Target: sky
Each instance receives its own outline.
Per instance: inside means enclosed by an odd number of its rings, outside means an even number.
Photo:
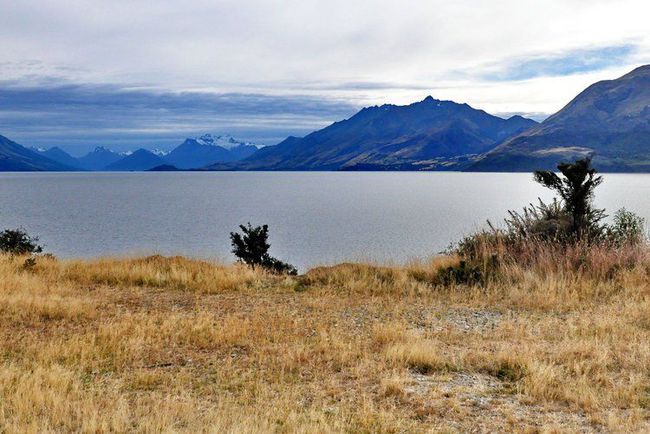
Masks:
[[[388,103],[409,104],[429,96],[465,103],[497,115],[523,114],[540,120],[560,109],[589,84],[602,79],[612,79],[650,61],[649,2],[645,0],[460,0],[452,1],[430,0],[299,0],[151,0],[0,0],[0,133],[26,146],[59,146],[77,156],[99,145],[122,151],[140,147],[170,149],[184,139],[205,133],[226,134],[262,144],[276,144],[289,135],[301,135],[348,117],[364,106]]]

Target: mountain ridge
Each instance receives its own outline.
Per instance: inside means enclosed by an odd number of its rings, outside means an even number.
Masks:
[[[11,140],[4,136],[0,135],[0,171],[69,171],[74,170],[74,168],[58,162],[40,154],[39,152],[31,150]]]
[[[616,79],[599,81],[587,87],[560,110],[535,127],[497,146],[469,167],[469,171],[529,171],[539,169],[552,169],[561,160],[570,160],[587,156],[593,157],[593,165],[602,171],[623,172],[650,172],[650,65],[644,65]]]
[[[302,138],[289,137],[277,145],[264,148],[238,163],[230,165],[214,165],[206,169],[273,170],[357,170],[362,167],[373,166],[408,166],[420,169],[445,169],[445,164],[452,160],[485,152],[500,141],[535,125],[535,121],[518,116],[504,119],[473,108],[469,105],[435,99],[429,96],[422,101],[403,106],[388,104],[363,108],[350,118],[333,123]]]
[[[150,151],[142,148],[141,148],[119,160],[112,163],[105,167],[105,170],[110,171],[146,171],[152,168],[166,164],[166,160]]]
[[[62,149],[56,146],[47,149],[37,148],[31,148],[31,150],[35,151],[44,156],[50,159],[72,168],[79,170],[82,169],[79,160],[66,152]]]

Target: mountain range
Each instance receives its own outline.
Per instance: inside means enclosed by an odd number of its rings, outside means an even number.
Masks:
[[[168,166],[177,169],[197,169],[220,162],[233,162],[248,157],[258,150],[260,146],[247,142],[238,141],[231,136],[224,135],[216,136],[206,134],[197,138],[188,138],[180,145],[169,152],[154,150],[139,149],[133,152],[118,153],[101,146],[81,157],[75,158],[59,147],[53,147],[48,149],[38,148],[27,149],[8,139],[0,140],[0,161],[4,158],[4,165],[0,166],[0,170],[5,171],[42,170],[53,171],[74,170],[97,171],[144,171],[160,166]],[[25,163],[19,158],[22,154]]]
[[[290,137],[277,145],[261,149],[250,157],[230,166],[221,164],[211,167],[216,169],[232,167],[245,170],[421,170],[444,169],[492,149],[496,144],[536,125],[535,121],[518,116],[503,119],[473,108],[466,104],[460,104],[450,101],[441,101],[428,97],[422,101],[407,106],[385,105],[365,108],[350,118],[310,134],[303,138]]]
[[[429,98],[407,106],[385,105],[364,108],[353,116],[303,137],[290,137],[275,146],[260,147],[225,136],[206,135],[187,139],[170,152],[153,152],[142,148],[125,156],[100,147],[87,155],[76,159],[59,148],[44,150],[27,149],[0,135],[0,170],[161,170],[190,169],[217,170],[456,170],[479,171],[526,171],[555,167],[557,163],[589,155],[593,157],[594,165],[602,171],[650,172],[650,64],[638,68],[618,79],[602,81],[589,86],[561,110],[540,123],[517,115],[504,119],[463,104]]]

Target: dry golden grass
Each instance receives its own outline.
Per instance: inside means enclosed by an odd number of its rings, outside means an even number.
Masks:
[[[0,257],[0,432],[418,432],[575,432],[648,432],[650,428],[650,260],[645,249],[633,253],[592,251],[588,268],[576,268],[571,255],[561,259],[543,251],[528,267],[502,264],[502,276],[482,286],[436,285],[438,271],[459,261],[455,258],[439,258],[402,267],[384,267],[356,264],[314,269],[302,277],[278,277],[240,267],[186,259],[158,257],[67,262],[39,257],[35,267],[23,267],[25,258]]]

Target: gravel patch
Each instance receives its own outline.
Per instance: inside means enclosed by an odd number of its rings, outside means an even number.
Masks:
[[[452,309],[449,309],[442,318],[447,324],[466,332],[477,332],[493,329],[497,326],[503,317],[503,313],[493,310]]]
[[[521,430],[525,427],[537,431],[545,432],[557,428],[562,432],[597,433],[608,432],[604,427],[590,423],[582,412],[571,412],[561,408],[527,404],[522,401],[522,396],[513,391],[511,383],[503,382],[489,375],[473,373],[449,373],[426,375],[413,372],[409,376],[410,383],[404,389],[409,396],[437,402],[448,401],[460,406],[463,414],[479,422],[473,426],[471,432],[481,433],[494,432],[494,426],[499,427],[499,432],[509,432],[515,428]],[[447,420],[452,426],[457,425],[458,429],[465,431],[467,427],[463,420]]]

